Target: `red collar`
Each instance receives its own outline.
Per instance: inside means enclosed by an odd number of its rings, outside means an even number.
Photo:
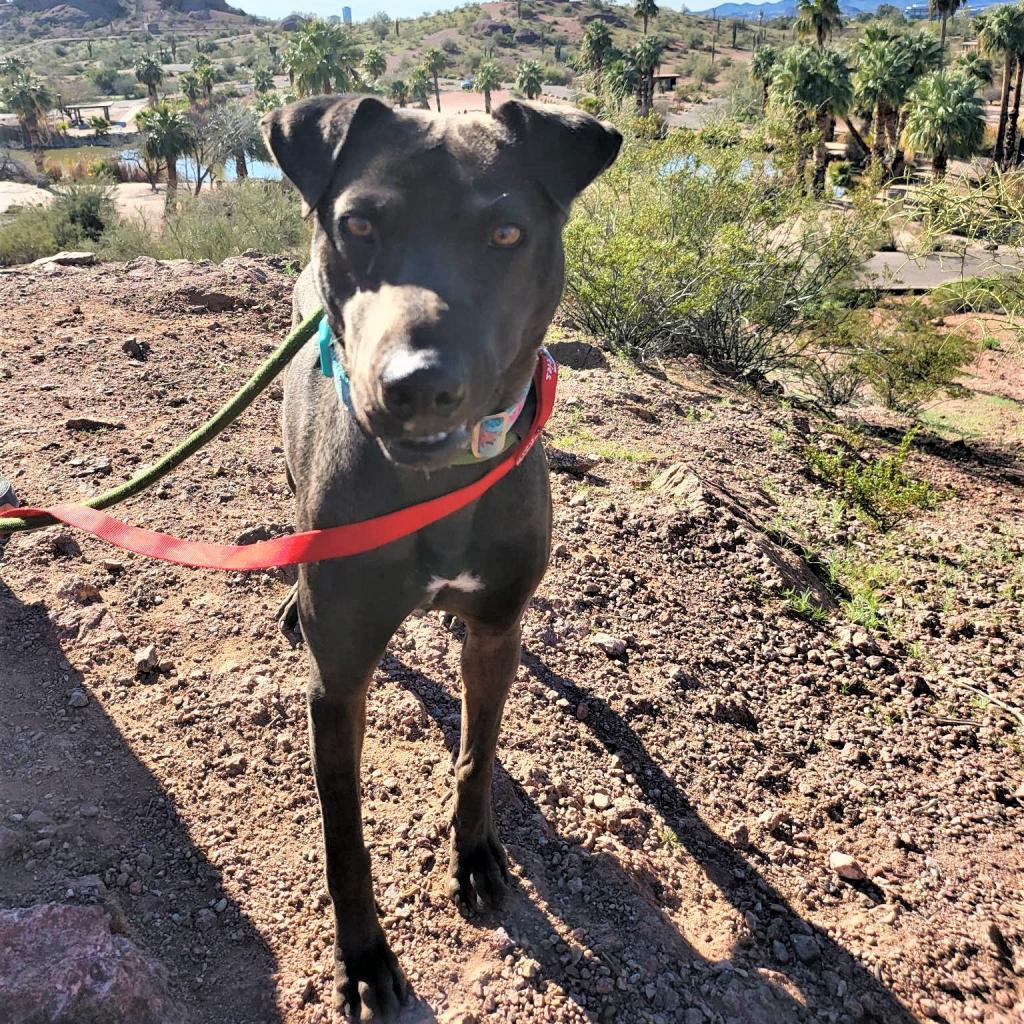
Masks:
[[[476,500],[521,463],[533,446],[552,412],[557,384],[557,363],[544,349],[539,354],[534,380],[537,397],[536,415],[528,431],[513,450],[476,481],[439,497],[368,520],[290,535],[245,545],[227,545],[190,541],[125,524],[102,511],[75,504],[60,504],[46,509],[18,508],[11,513],[23,517],[47,515],[134,553],[195,568],[230,570],[255,570],[318,561],[361,554],[407,536],[450,515]]]

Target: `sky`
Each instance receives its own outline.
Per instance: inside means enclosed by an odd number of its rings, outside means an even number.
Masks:
[[[291,0],[227,0],[247,13],[257,16],[278,19],[296,11],[326,16],[333,14],[340,16],[344,3],[331,0],[299,0],[298,6]],[[364,20],[380,10],[384,10],[392,17],[408,18],[439,10],[453,9],[465,4],[448,0],[378,0],[361,0],[350,3],[355,21]],[[689,0],[687,7],[692,10],[703,10],[716,5],[723,0]],[[674,8],[676,4],[666,5]]]

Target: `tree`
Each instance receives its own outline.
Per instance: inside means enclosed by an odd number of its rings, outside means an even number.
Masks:
[[[253,109],[237,102],[229,102],[214,109],[210,116],[210,130],[220,141],[225,158],[234,159],[236,176],[239,181],[248,178],[247,158],[262,160],[268,158],[260,131],[258,117]]]
[[[447,58],[442,50],[436,47],[429,49],[424,58],[424,67],[431,77],[438,113],[441,111],[441,105],[439,87],[439,75],[447,68]]]
[[[407,84],[404,80],[398,79],[394,79],[388,85],[386,91],[387,98],[394,104],[402,108],[406,106],[409,96],[409,92]]]
[[[191,130],[188,120],[181,110],[165,101],[156,106],[140,112],[136,120],[144,135],[143,150],[145,155],[152,160],[162,161],[166,167],[167,181],[166,206],[171,206],[175,199],[178,187],[177,160],[188,151],[191,141]]]
[[[813,127],[816,131],[812,187],[819,196],[823,190],[827,165],[826,137],[832,120],[846,114],[852,103],[854,94],[851,72],[844,55],[833,49],[819,49],[798,45],[784,52],[777,63],[772,82],[772,90],[777,101],[794,113],[794,132],[802,143]],[[798,163],[798,174],[802,176],[806,158],[801,144],[801,156]]]
[[[274,80],[272,72],[268,69],[262,68],[256,68],[253,74],[253,83],[255,91],[261,95],[268,93],[274,89]]]
[[[191,105],[197,103],[203,91],[202,87],[197,76],[191,72],[186,72],[181,77],[180,82],[182,91]]]
[[[478,66],[475,78],[475,85],[478,91],[483,93],[486,113],[491,113],[491,93],[501,88],[501,71],[494,61],[488,60],[483,62]]]
[[[17,78],[25,74],[28,70],[28,63],[22,58],[12,55],[0,59],[0,78],[4,78],[12,81]]]
[[[666,46],[664,42],[654,37],[645,37],[630,50],[628,58],[636,69],[638,81],[637,88],[637,113],[643,117],[647,116],[653,108],[654,84],[654,75]]]
[[[915,86],[910,98],[905,133],[907,144],[916,151],[929,153],[932,157],[933,175],[936,180],[944,177],[950,157],[967,158],[974,155],[982,143],[985,123],[983,103],[977,94],[974,80],[957,72],[936,71],[926,76]]]
[[[213,87],[216,80],[216,72],[209,58],[202,54],[198,54],[191,63],[192,73],[207,104],[212,100]]]
[[[633,60],[627,56],[617,58],[609,63],[604,69],[602,79],[605,88],[615,103],[616,109],[621,109],[622,102],[628,96],[637,96],[640,83],[640,74]]]
[[[588,24],[583,33],[578,60],[579,69],[599,76],[603,70],[605,63],[610,59],[613,49],[611,33],[607,25],[601,21],[593,21]]]
[[[163,73],[162,68],[158,60],[149,55],[145,55],[137,60],[134,65],[134,72],[137,80],[147,88],[149,102],[151,106],[159,102],[158,87],[162,83]]]
[[[778,52],[772,47],[767,45],[757,46],[753,53],[750,68],[752,78],[762,86],[762,93],[761,111],[763,116],[766,108],[773,71],[778,59]]]
[[[956,11],[960,8],[962,0],[929,0],[929,14],[933,17],[937,15],[941,20],[940,45],[944,51],[946,42],[948,20],[955,15]]]
[[[633,12],[635,17],[642,19],[643,25],[643,34],[647,36],[649,20],[657,18],[660,12],[655,0],[635,0]]]
[[[372,47],[367,49],[363,57],[362,66],[369,80],[375,83],[382,77],[387,68],[387,60],[382,50],[377,47]]]
[[[359,85],[358,66],[362,54],[351,33],[342,26],[315,18],[306,21],[290,40],[283,56],[283,61],[298,97],[350,91]]]
[[[431,76],[424,66],[420,65],[412,70],[409,77],[409,95],[423,109],[429,109],[429,96],[431,88]]]
[[[390,15],[384,11],[379,11],[368,20],[368,24],[371,31],[382,42],[387,38],[390,32],[392,23]],[[395,25],[395,34],[398,35],[397,22],[396,18]]]
[[[979,88],[989,86],[994,82],[994,68],[991,60],[977,52],[964,53],[954,62],[953,69],[973,78]]]
[[[887,135],[891,144],[896,145],[892,137],[898,125],[899,115],[913,80],[910,52],[899,38],[883,37],[863,42],[858,49],[858,61],[854,81],[855,97],[859,108],[871,110],[873,135],[871,151],[873,160],[879,168],[886,165]]]
[[[53,104],[53,96],[47,86],[28,73],[23,71],[14,74],[0,89],[0,103],[15,114],[32,155],[37,172],[42,174],[44,169],[40,122],[45,119],[47,112]]]
[[[539,96],[542,90],[543,80],[543,70],[537,61],[523,61],[518,65],[516,79],[516,87],[527,95],[528,100],[532,100]]]
[[[1007,135],[1010,88],[1019,53],[1024,49],[1024,9],[1017,6],[1002,6],[988,15],[979,35],[980,44],[985,53],[992,57],[1003,55],[1003,70],[999,118],[993,157],[993,165],[1004,166],[1007,150]]]
[[[814,36],[818,48],[823,48],[827,39],[831,38],[834,32],[842,28],[842,21],[839,0],[798,0],[797,6],[796,29],[797,35],[803,38]]]

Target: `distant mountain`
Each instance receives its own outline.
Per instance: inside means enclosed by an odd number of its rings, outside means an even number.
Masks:
[[[233,21],[249,20],[243,11],[231,6],[224,0],[10,0],[6,2],[0,1],[0,25],[23,16],[31,20],[32,24],[47,28],[75,29],[92,28],[106,24],[139,21],[145,24],[169,27],[188,21],[222,20]]]
[[[794,16],[796,9],[796,0],[775,0],[775,2],[757,3],[746,2],[740,3],[724,3],[701,13],[708,14],[714,13],[721,18],[739,18],[747,20],[757,20],[761,15],[765,21],[778,17]],[[840,0],[840,8],[843,14],[853,16],[862,13],[874,13],[883,2],[903,10],[910,6],[919,6],[927,0]],[[1007,2],[1009,0],[971,0],[970,8],[974,10]]]

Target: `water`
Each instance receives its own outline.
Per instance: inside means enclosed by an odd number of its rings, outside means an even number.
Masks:
[[[271,162],[246,159],[249,177],[259,180],[278,181],[282,179],[282,173],[279,167]],[[196,163],[189,157],[181,157],[176,163],[179,179],[184,183],[195,182],[197,174]],[[216,174],[217,180],[236,181],[235,161],[230,159],[223,167],[217,168]],[[132,149],[120,152],[120,158],[128,164],[140,164],[139,151]]]
[[[661,177],[666,177],[683,172],[692,174],[703,180],[711,179],[717,173],[712,166],[698,161],[694,153],[675,156],[662,165],[659,173]],[[745,158],[740,163],[734,177],[739,180],[747,178],[758,169],[765,177],[772,178],[777,176],[778,172],[770,159],[765,159],[759,169],[752,160]]]

